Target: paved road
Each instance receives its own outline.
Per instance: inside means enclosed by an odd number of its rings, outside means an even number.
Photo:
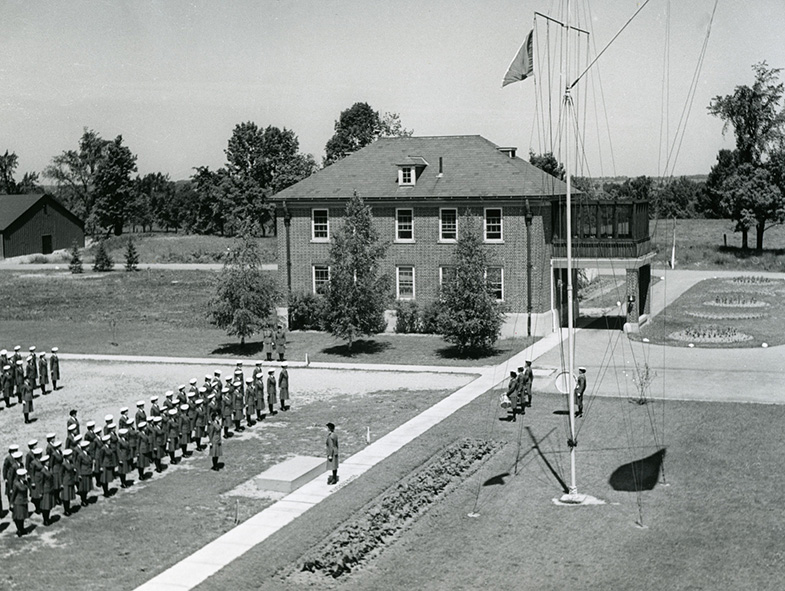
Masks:
[[[64,270],[68,269],[68,263],[52,263],[42,264],[22,263],[17,260],[13,261],[0,261],[0,271],[25,271],[44,270],[49,271]],[[137,266],[141,270],[145,269],[188,270],[222,270],[223,264],[168,263],[166,264],[152,264],[141,263]],[[279,268],[277,264],[262,264],[261,269],[267,271],[275,271]],[[116,262],[115,270],[123,270],[124,263]],[[86,264],[84,267],[85,272],[90,272],[91,266]]]

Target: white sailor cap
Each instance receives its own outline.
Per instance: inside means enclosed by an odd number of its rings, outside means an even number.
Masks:
[[[258,378],[262,378],[264,374],[262,373],[264,372],[258,371],[260,372],[256,372],[255,377]]]
[[[204,402],[202,398],[198,398],[195,400],[195,404],[199,405],[204,403],[202,402]]]
[[[52,432],[48,433],[47,432],[46,439],[48,440],[53,439],[56,437],[56,433]]]
[[[33,439],[29,441],[28,442],[28,447],[33,448],[37,447],[38,441],[37,439]]]
[[[11,369],[11,366],[9,365],[5,365],[2,369],[6,371]]]
[[[62,446],[62,442],[60,440],[56,440],[52,443],[53,447],[58,448]]]
[[[182,404],[181,406],[180,404],[180,409],[183,410],[187,410],[189,409],[189,405],[187,404]]]
[[[213,375],[220,376],[222,372],[219,370],[215,370]]]
[[[116,428],[116,424],[113,422],[111,422],[106,425],[107,430],[108,429],[112,429]]]
[[[111,423],[113,420],[113,416],[112,414],[109,414],[105,415],[105,422],[107,423]]]
[[[581,366],[577,369],[581,372],[585,372],[587,371],[586,367],[582,366]]]
[[[84,440],[79,443],[80,447],[85,448],[89,446],[90,442],[85,440]]]
[[[101,441],[104,442],[106,442],[110,440],[111,439],[110,435],[106,434],[101,437]]]
[[[182,384],[178,386],[178,390],[184,390],[186,387],[186,385],[184,384]]]
[[[19,476],[23,476],[27,475],[27,470],[23,468],[19,468],[16,470],[16,474]]]
[[[39,447],[37,447],[32,450],[33,455],[42,455],[43,453],[43,449]]]
[[[10,452],[14,452],[19,450],[19,448],[18,444],[13,444],[9,446],[9,450]]]
[[[43,454],[40,459],[43,462],[45,462],[49,460],[50,456],[47,454]]]
[[[147,422],[146,421],[142,421],[138,423],[137,427],[141,429],[147,426]]]
[[[196,396],[195,392],[188,392],[186,396],[186,398],[192,398]]]
[[[167,412],[171,415],[176,415],[177,413],[177,412],[176,408],[172,408]]]
[[[150,398],[150,399],[152,403],[158,402],[159,396],[155,395]]]
[[[247,383],[251,383],[253,382],[253,378],[249,376],[245,378],[245,382]]]
[[[192,378],[189,382],[190,384],[195,385],[197,382],[197,378]]]
[[[30,346],[29,349],[30,352],[34,352],[36,349],[36,347],[34,346]]]
[[[0,349],[0,355],[7,355],[7,351],[6,349],[2,349],[1,351]]]
[[[129,407],[123,407],[120,409],[120,413],[122,414],[126,414],[125,413],[129,412]]]
[[[205,380],[209,380],[208,381],[212,379],[212,376],[209,374],[205,374]]]
[[[138,407],[142,406],[142,408],[145,404],[146,403],[142,400],[138,400],[140,401],[137,401],[136,406]]]
[[[281,367],[285,368],[288,367],[288,363],[287,362],[283,362],[282,364],[281,362]]]
[[[73,454],[73,450],[69,448],[70,449],[66,449],[62,452],[64,457],[66,457]]]
[[[21,348],[22,347],[18,345],[14,347],[14,351],[19,351]]]
[[[51,352],[53,353],[57,353],[59,350],[59,348],[57,347],[52,347]]]
[[[78,443],[79,442],[83,439],[83,435],[82,434],[78,434],[74,437],[74,441]]]
[[[16,452],[12,452],[11,456],[15,459],[19,459],[23,457],[23,453],[20,451],[14,451]]]
[[[91,420],[86,423],[87,428],[93,428],[95,425],[95,421]]]
[[[207,388],[203,386],[198,389],[199,393],[205,393],[207,392]]]
[[[170,390],[165,392],[165,397],[172,397],[174,393],[174,392]]]
[[[73,431],[77,429],[77,425],[74,423],[72,423],[68,425],[67,430],[69,431]]]

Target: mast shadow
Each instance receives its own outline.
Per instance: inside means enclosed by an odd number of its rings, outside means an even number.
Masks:
[[[552,465],[539,447],[539,443],[535,437],[530,427],[527,426],[526,429],[532,441],[532,447],[538,454],[547,468],[557,481],[561,487],[564,493],[569,493],[569,487]],[[553,431],[552,429],[542,440],[546,439]]]
[[[614,490],[620,491],[637,492],[645,490],[653,490],[659,479],[666,450],[662,448],[650,456],[619,466],[611,475],[609,479],[609,483]]]

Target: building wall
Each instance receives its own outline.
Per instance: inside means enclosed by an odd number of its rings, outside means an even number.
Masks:
[[[436,299],[439,286],[439,267],[451,265],[455,243],[439,243],[440,207],[458,208],[459,234],[467,204],[444,203],[420,204],[372,204],[372,213],[382,241],[389,244],[382,270],[390,275],[394,289],[397,265],[415,266],[415,300],[422,306]],[[523,205],[507,202],[470,203],[469,211],[477,217],[481,232],[485,207],[501,207],[503,214],[503,243],[485,243],[489,265],[504,268],[504,299],[510,313],[526,313],[528,305],[526,290],[526,238],[525,209]],[[311,241],[311,206],[288,206],[292,221],[290,227],[292,292],[312,291],[312,265],[328,265],[330,243]],[[531,272],[532,296],[532,312],[536,314],[550,311],[550,246],[546,241],[546,230],[550,232],[550,207],[532,207],[534,215],[531,232],[532,267]],[[396,207],[411,207],[414,211],[414,243],[396,243]],[[285,288],[287,284],[285,217],[278,211],[278,238],[279,284]],[[332,238],[342,222],[345,206],[341,204],[327,206],[317,205],[319,209],[329,209],[330,233]]]
[[[54,200],[43,199],[8,227],[2,236],[3,242],[3,256],[7,258],[38,253],[42,253],[42,235],[52,235],[52,250],[69,248],[76,239],[80,246],[84,246],[84,232],[82,226],[66,214],[62,208]]]

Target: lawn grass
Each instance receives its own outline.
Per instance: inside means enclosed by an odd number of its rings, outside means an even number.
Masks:
[[[362,507],[450,443],[465,436],[505,440],[508,445],[465,483],[435,506],[374,560],[337,582],[326,579],[321,587],[355,591],[415,589],[452,590],[496,589],[593,590],[624,589],[781,589],[785,583],[785,566],[781,559],[780,541],[783,531],[779,494],[785,475],[775,469],[784,450],[779,435],[785,407],[768,405],[655,402],[641,407],[620,399],[595,399],[579,423],[577,489],[606,501],[605,506],[557,507],[550,500],[563,494],[560,484],[544,460],[565,480],[569,480],[565,417],[554,413],[565,405],[557,395],[535,395],[535,405],[523,423],[498,422],[495,392],[479,398],[328,499],[206,581],[198,589],[215,589],[297,591],[298,579],[286,577],[307,552]],[[660,450],[652,434],[652,420],[666,449],[665,474],[667,483],[639,493],[614,490],[608,482],[615,469]],[[727,437],[741,425],[756,425],[738,437]],[[530,426],[542,453],[538,454],[524,425]],[[519,439],[521,444],[517,472],[515,459]]]
[[[731,343],[705,343],[694,342],[694,346],[721,348],[749,348],[760,347],[763,343],[773,346],[785,343],[782,327],[785,320],[785,282],[773,279],[765,283],[736,283],[731,277],[701,280],[683,294],[667,308],[666,312],[658,315],[642,327],[640,333],[631,335],[631,338],[648,338],[651,343],[685,347],[689,345],[689,341],[680,341],[668,336],[689,328],[712,326],[733,328],[742,333],[752,336],[749,340]],[[718,298],[735,296],[754,299],[767,305],[761,307],[731,307],[706,305]],[[760,318],[745,318],[725,319],[696,317],[694,314],[729,315],[751,314],[760,315]]]
[[[112,236],[107,239],[107,250],[114,261],[117,269],[122,269],[125,263],[125,251],[129,239],[133,241],[139,257],[139,262],[147,264],[178,263],[222,263],[226,250],[234,244],[234,238],[219,236],[156,232],[150,233],[126,233],[120,236]],[[275,236],[258,238],[261,263],[277,263],[277,240]],[[28,258],[29,263],[43,263],[50,262],[61,263],[70,261],[70,254],[36,255]],[[97,246],[97,241],[93,240],[83,254],[83,261],[86,266],[92,264]]]
[[[63,517],[59,508],[52,513],[60,519],[51,527],[43,527],[39,516],[27,522],[36,526],[32,533],[17,540],[8,516],[0,524],[1,588],[34,591],[56,589],[132,589],[233,527],[236,519],[242,521],[273,503],[275,498],[258,494],[249,480],[266,469],[294,455],[324,456],[325,422],[336,422],[343,458],[365,448],[367,428],[374,440],[430,407],[469,380],[470,376],[419,374],[399,376],[377,373],[291,368],[291,410],[266,419],[241,434],[224,441],[224,467],[218,474],[209,470],[210,462],[203,451],[192,457],[108,499],[93,494],[93,503],[70,518]],[[201,376],[215,367],[82,362],[64,364],[63,389],[36,399],[35,424],[23,425],[18,405],[0,412],[3,449],[11,442],[26,443],[32,436],[42,441],[49,430],[63,438],[68,408],[77,408],[83,424],[91,418],[102,424],[105,413],[117,414],[121,405],[133,407],[135,402],[187,381],[190,375]]]
[[[675,220],[676,236],[676,268],[703,269],[738,269],[768,271],[782,271],[785,267],[785,226],[781,225],[770,228],[764,234],[764,248],[762,252],[754,251],[755,239],[754,231],[749,234],[749,244],[752,248],[746,251],[741,250],[741,234],[733,232],[734,222],[727,220],[695,219]],[[650,220],[650,231],[653,246],[658,252],[651,264],[656,267],[667,267],[671,259],[674,220]]]
[[[63,353],[77,353],[201,357],[214,355],[255,359],[261,355],[260,336],[253,337],[244,345],[207,321],[207,306],[219,274],[214,271],[145,270],[134,273],[121,271],[75,275],[62,271],[28,272],[3,272],[0,293],[3,348],[19,344],[31,344],[48,349],[57,345]],[[487,365],[501,362],[531,344],[535,339],[527,338],[499,341],[495,349],[486,355],[464,357],[438,336],[384,334],[356,342],[350,352],[342,342],[325,333],[295,331],[289,334],[287,358],[304,362],[307,353],[311,360],[368,363],[389,363],[423,365]]]

